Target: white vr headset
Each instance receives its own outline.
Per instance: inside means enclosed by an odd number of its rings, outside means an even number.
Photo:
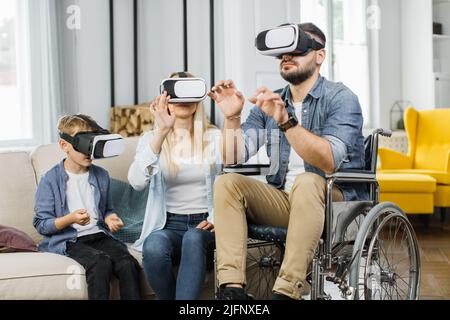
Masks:
[[[172,78],[166,79],[161,82],[160,89],[160,94],[162,94],[165,90],[170,98],[169,103],[193,103],[202,101],[206,98],[207,92],[207,88],[205,80],[198,78],[194,78],[181,77],[177,78]]]
[[[76,115],[88,123],[95,131],[84,132],[80,132],[73,136],[73,137],[60,131],[60,137],[70,143],[75,150],[90,157],[90,159],[95,159],[108,158],[118,156],[124,152],[125,146],[123,137],[118,134],[110,134],[108,130],[102,128],[95,122],[81,115]]]
[[[301,29],[298,24],[287,24],[289,25],[284,25],[259,33],[255,41],[255,45],[259,53],[263,55],[272,56],[280,58],[284,54],[303,56],[307,54],[312,50],[319,50],[324,48],[324,45],[318,42]]]

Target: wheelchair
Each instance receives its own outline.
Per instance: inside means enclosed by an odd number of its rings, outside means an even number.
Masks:
[[[365,153],[366,165],[364,170],[340,171],[326,177],[326,197],[324,230],[307,275],[307,281],[311,287],[310,294],[311,300],[332,300],[331,291],[340,293],[342,299],[349,300],[415,300],[419,298],[420,275],[420,258],[417,238],[413,229],[404,212],[394,203],[387,202],[379,203],[379,188],[376,178],[378,143],[379,136],[391,137],[392,132],[378,129],[365,139]],[[247,279],[247,292],[259,300],[269,299],[283,259],[287,232],[287,228],[280,228],[249,224],[248,229],[249,238],[246,275]],[[358,184],[370,188],[370,201],[340,202],[332,203],[332,192],[334,184],[341,182]],[[241,165],[223,169],[225,173],[236,172],[248,175],[257,175],[258,170],[255,165]],[[326,291],[326,282],[330,283],[331,290]],[[217,295],[218,290],[217,277],[215,287]]]

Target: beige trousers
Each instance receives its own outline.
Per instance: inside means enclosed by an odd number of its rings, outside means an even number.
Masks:
[[[218,272],[218,279],[219,285],[230,284],[246,284],[245,276],[247,252],[247,222],[262,225],[288,228],[285,255],[273,291],[300,300],[302,289],[305,285],[308,267],[312,260],[323,230],[325,213],[326,180],[317,174],[305,173],[298,176],[290,193],[275,188],[267,184],[248,177],[237,174],[226,174],[217,178],[214,187],[214,205]],[[342,191],[336,188],[333,191],[333,201],[343,201]]]

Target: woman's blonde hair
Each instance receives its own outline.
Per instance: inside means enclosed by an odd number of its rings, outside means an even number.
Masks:
[[[194,163],[203,163],[204,159],[204,151],[208,146],[207,136],[205,133],[210,129],[216,128],[210,122],[205,111],[203,102],[197,102],[196,110],[193,116],[193,139],[194,144],[193,157]],[[178,166],[173,156],[175,145],[176,145],[174,129],[172,128],[164,141],[162,147],[162,153],[169,171],[170,175],[175,176],[178,171]],[[170,75],[169,78],[181,77],[194,78],[195,76],[188,72],[175,72]],[[191,138],[190,133],[188,138]]]

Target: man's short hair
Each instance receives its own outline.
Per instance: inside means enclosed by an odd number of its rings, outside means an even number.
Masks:
[[[326,37],[325,35],[320,28],[318,28],[315,24],[311,23],[303,23],[298,26],[304,31],[318,38],[319,42],[325,46],[326,46]]]
[[[72,136],[79,132],[88,131],[92,131],[95,129],[86,120],[81,117],[86,117],[94,123],[96,122],[90,117],[86,115],[65,115],[60,118],[57,125],[59,132],[68,134],[68,135]]]

